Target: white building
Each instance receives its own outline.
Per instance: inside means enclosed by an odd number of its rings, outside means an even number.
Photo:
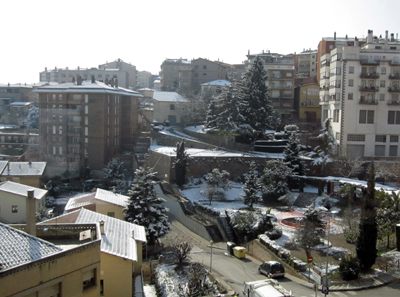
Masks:
[[[342,155],[350,154],[365,157],[399,157],[400,113],[400,42],[395,38],[393,33],[389,39],[387,30],[384,38],[373,37],[373,31],[369,29],[366,43],[360,47],[357,39],[352,46],[345,42],[336,42],[336,46],[327,54],[322,55],[320,61],[320,104],[322,108],[322,122],[328,117],[332,118],[332,127],[334,135],[341,147]]]

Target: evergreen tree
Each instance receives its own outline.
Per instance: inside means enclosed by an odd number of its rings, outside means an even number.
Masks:
[[[177,153],[175,163],[174,161],[175,171],[175,179],[177,186],[181,186],[185,184],[187,163],[189,159],[189,157],[186,152],[185,150],[184,139],[182,139],[182,141],[177,143],[177,147],[176,152]]]
[[[273,129],[274,113],[268,94],[268,89],[266,82],[268,75],[267,71],[264,68],[261,58],[257,56],[254,61],[243,75],[239,85],[239,95],[242,102],[240,109],[240,113],[242,116],[242,120],[238,123],[241,125],[247,125],[257,133],[264,133],[266,129]]]
[[[224,170],[220,171],[218,170],[220,169],[216,168],[209,173],[205,176],[206,184],[207,182],[207,187],[205,193],[209,200],[211,205],[212,200],[213,200],[221,195],[223,195],[222,190],[227,190],[231,189],[231,184],[228,178],[230,174],[226,171]]]
[[[125,220],[145,227],[147,240],[150,245],[155,243],[156,240],[166,234],[170,231],[170,224],[166,215],[168,209],[163,205],[166,201],[162,198],[157,196],[155,189],[155,187],[158,183],[155,179],[155,172],[153,172],[151,168],[143,168],[141,167],[135,171],[135,175],[133,179],[131,188],[128,193],[130,197],[127,205],[124,210]]]
[[[368,179],[367,188],[364,192],[364,205],[361,212],[360,224],[359,227],[360,231],[356,246],[357,256],[360,262],[360,267],[363,269],[368,269],[374,264],[377,257],[377,251],[376,247],[377,241],[377,224],[376,220],[375,197],[375,177],[374,162],[372,162],[369,169],[368,175]]]
[[[324,122],[323,128],[321,129],[321,133],[318,137],[322,143],[313,150],[315,151],[309,154],[314,159],[310,164],[314,166],[315,172],[321,176],[326,176],[326,171],[328,164],[332,163],[333,161],[332,157],[335,152],[336,146],[336,141],[333,135],[331,124],[331,118],[327,118]]]
[[[288,143],[284,151],[284,162],[288,164],[288,166],[292,169],[293,173],[292,177],[289,178],[289,187],[293,189],[295,181],[295,176],[306,176],[306,170],[304,162],[301,158],[301,155],[305,148],[301,144],[298,135],[299,128],[295,125],[288,125],[284,128],[287,135],[288,133],[289,139]],[[300,189],[302,192],[303,186],[303,179],[299,180]]]
[[[218,99],[214,97],[215,98],[212,98],[209,104],[207,109],[206,116],[205,127],[208,128],[218,129],[220,125],[221,118],[220,117],[220,110],[218,104]]]
[[[116,158],[113,158],[109,163],[108,161],[107,167],[103,169],[104,173],[104,178],[108,187],[116,187],[117,190],[121,192],[125,192],[129,186],[128,177],[128,172],[123,163],[120,159]]]
[[[268,160],[266,163],[261,180],[263,195],[271,196],[276,198],[285,194],[289,192],[288,183],[288,179],[292,174],[292,169],[283,160],[279,159],[275,159],[273,160]]]
[[[244,204],[248,205],[250,208],[250,210],[253,210],[253,204],[259,201],[261,197],[260,188],[260,184],[259,184],[257,172],[256,168],[257,168],[256,164],[253,160],[250,165],[250,172],[249,170],[247,179],[243,188],[244,194],[242,194],[242,195],[244,199]]]

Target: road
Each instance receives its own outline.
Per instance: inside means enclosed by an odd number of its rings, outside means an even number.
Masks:
[[[178,239],[192,242],[193,248],[191,254],[192,261],[201,263],[207,267],[211,266],[213,274],[219,278],[224,280],[234,291],[242,293],[243,287],[243,282],[264,279],[266,276],[258,274],[258,267],[261,262],[249,256],[244,259],[239,259],[235,257],[231,256],[226,253],[226,243],[217,243],[213,245],[211,257],[211,250],[210,243],[204,239],[193,233],[181,224],[177,222],[172,222],[172,232],[163,240],[164,244],[168,244]],[[364,296],[368,297],[385,296],[400,296],[400,281],[383,287],[360,291],[329,292],[329,296],[337,297],[344,296]],[[299,283],[301,281],[290,275],[286,275],[283,279],[278,280],[281,285],[286,289],[291,291],[297,297],[321,297],[325,295],[319,291],[316,293],[311,289]]]

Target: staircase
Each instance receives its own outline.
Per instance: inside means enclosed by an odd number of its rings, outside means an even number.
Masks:
[[[151,137],[150,136],[150,132],[143,132],[142,131],[141,136],[138,137],[135,147],[135,153],[138,165],[138,167],[143,167],[145,164],[145,156],[148,152],[148,150],[150,146],[150,141]]]

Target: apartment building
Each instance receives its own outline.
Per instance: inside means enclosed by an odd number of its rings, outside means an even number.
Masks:
[[[136,85],[137,89],[144,88],[152,88],[153,86],[153,77],[154,77],[150,72],[146,71],[138,71],[137,76],[137,83]]]
[[[248,63],[252,63],[257,55],[262,59],[264,67],[268,73],[268,78],[266,83],[269,88],[269,93],[270,99],[275,110],[280,113],[283,121],[292,118],[293,113],[297,113],[294,109],[294,90],[295,68],[295,60],[293,55],[283,55],[275,53],[263,52],[259,54],[252,54],[248,53],[247,57],[248,59]]]
[[[400,115],[400,41],[394,38],[394,33],[389,38],[387,30],[384,38],[374,36],[373,31],[369,30],[366,40],[361,45],[356,37],[350,44],[346,39],[337,40],[329,52],[321,55],[320,84],[320,103],[322,110],[321,122],[328,117],[332,118],[332,127],[334,135],[341,148],[341,154],[354,155],[371,158],[393,158],[399,156]]]
[[[48,174],[63,174],[67,169],[70,174],[77,173],[81,168],[89,166],[96,177],[102,177],[102,170],[111,159],[118,155],[130,153],[132,157],[130,166],[134,167],[133,147],[138,133],[138,97],[143,96],[138,93],[118,86],[118,81],[111,80],[104,83],[96,81],[83,81],[80,76],[75,83],[68,83],[41,87],[34,91],[39,94],[39,107],[40,111],[39,124],[40,145],[39,147],[41,160],[46,160],[48,164]]]
[[[307,50],[304,49],[303,52],[294,55],[295,61],[296,77],[316,77],[317,75],[317,55],[318,51],[309,49]]]
[[[62,68],[55,68],[51,70],[45,69],[46,70],[40,73],[40,82],[56,82],[62,84],[72,82],[76,77],[81,76],[85,80],[89,80],[93,77],[100,82],[113,79],[118,81],[119,86],[125,88],[134,90],[136,89],[137,75],[136,67],[119,59],[115,61],[106,63],[98,66],[98,68],[94,67],[90,68],[82,68],[78,66],[76,69]]]
[[[185,59],[168,59],[163,62],[161,66],[161,70],[160,74],[161,78],[161,91],[174,91],[178,89],[183,90],[192,90],[196,91],[201,89],[201,84],[214,80],[225,79],[227,78],[227,69],[224,63],[216,61],[211,61],[207,59],[200,58],[189,61]]]
[[[7,83],[9,84],[0,84],[0,109],[1,107],[10,105],[10,103],[15,102],[30,102],[34,101],[32,93],[33,89],[33,85],[21,84],[11,84]]]
[[[320,91],[318,83],[316,82],[316,78],[303,78],[299,79],[296,79],[295,97],[295,109],[298,110],[298,121],[300,122],[312,124],[315,129],[320,126],[321,118],[321,107],[319,103],[319,93]]]

